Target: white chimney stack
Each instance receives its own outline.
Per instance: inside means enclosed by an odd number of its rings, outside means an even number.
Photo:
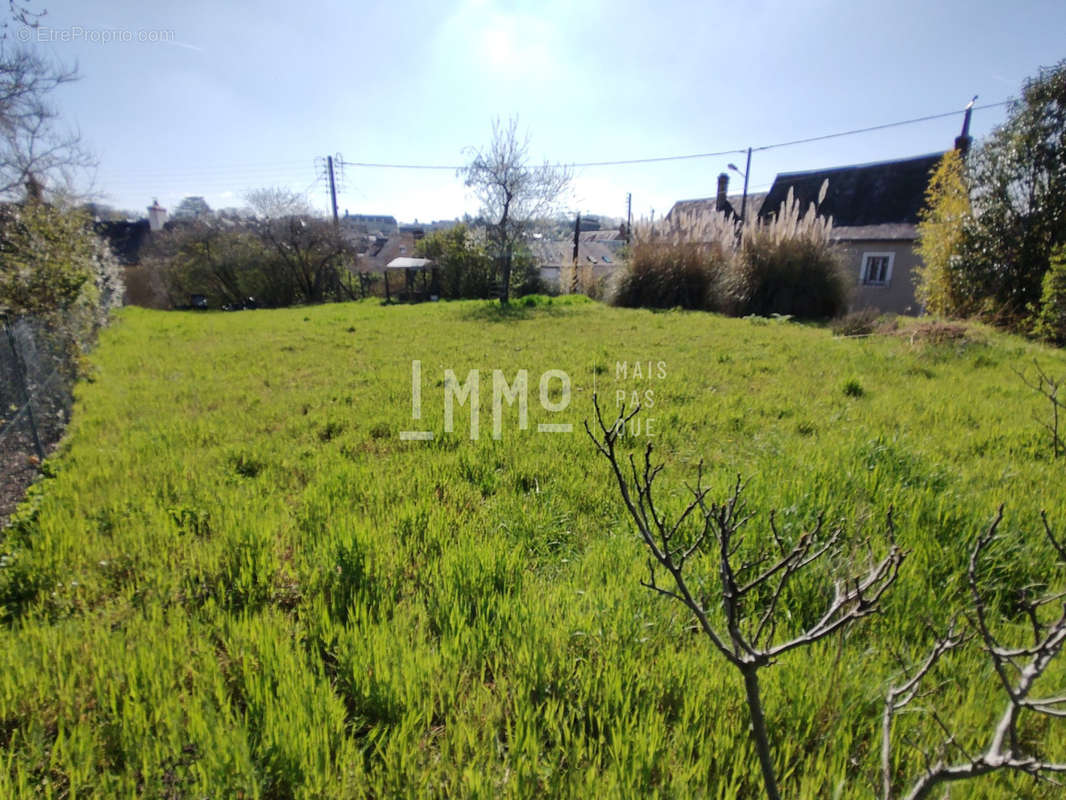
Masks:
[[[162,230],[167,220],[167,210],[159,205],[158,200],[154,198],[152,206],[148,207],[150,231],[158,231]]]

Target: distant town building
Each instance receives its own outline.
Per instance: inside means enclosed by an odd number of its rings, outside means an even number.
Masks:
[[[175,209],[172,216],[176,219],[192,220],[204,216],[210,215],[211,209],[202,196],[186,196],[178,205]]]
[[[608,278],[622,263],[620,252],[625,243],[624,238],[617,230],[580,231],[576,265],[588,270],[596,280]],[[573,239],[548,239],[536,237],[529,243],[543,282],[553,290],[566,289],[560,286],[560,278],[565,268],[575,266]]]
[[[342,224],[352,229],[365,233],[382,233],[388,235],[398,232],[398,226],[396,218],[391,215],[349,214],[346,209],[344,215],[340,220]]]
[[[360,237],[361,241],[354,242],[359,253],[356,259],[355,271],[382,274],[389,263],[397,258],[409,256],[413,256],[415,252],[415,238],[410,233],[395,233],[389,237],[379,234],[373,234]]]
[[[444,230],[447,230],[459,224],[460,220],[458,219],[453,219],[449,220],[438,220],[422,225],[427,233]]]
[[[723,173],[718,176],[717,191],[715,197],[709,197],[677,201],[665,216],[663,222],[668,229],[675,224],[680,225],[684,216],[691,214],[701,215],[705,213],[722,212],[731,218],[739,218],[742,207],[749,216],[753,213],[758,214],[767,196],[765,192],[760,193],[752,192],[747,195],[746,202],[742,194],[729,195],[729,174]]]
[[[167,220],[167,209],[159,205],[158,200],[154,199],[152,205],[148,207],[148,217],[150,229],[152,232],[162,230]]]

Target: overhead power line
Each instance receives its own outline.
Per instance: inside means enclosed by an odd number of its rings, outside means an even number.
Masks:
[[[360,162],[344,161],[339,163],[341,163],[345,166],[376,168],[402,169],[417,170],[456,170],[462,168],[454,165],[401,164]]]
[[[302,160],[280,160],[270,163],[195,165],[185,168],[158,166],[109,181],[110,188],[128,192],[158,190],[160,184],[186,184],[191,181],[207,190],[231,186],[238,183],[261,183],[274,181],[302,183],[308,173],[309,164]],[[851,136],[942,119],[964,114],[964,109],[941,113],[809,137],[751,147],[752,153]],[[624,159],[592,161],[554,164],[561,167],[586,168],[648,164],[724,157],[746,153],[748,148],[740,147],[711,152]],[[335,156],[334,163],[339,166],[420,171],[456,171],[462,169],[464,165],[453,165],[418,163],[389,163],[362,161],[345,161]],[[973,110],[987,110],[1008,105],[1010,101],[1001,101],[977,106]]]
[[[767,145],[752,148],[753,152],[766,150],[848,136],[881,130],[896,127],[955,116],[965,113],[963,110],[948,112],[857,129]],[[1010,101],[1001,101],[996,103],[975,106],[973,110],[979,110],[993,108],[1008,105]]]
[[[136,176],[147,178],[158,178],[179,177],[190,174],[203,174],[215,175],[236,172],[241,173],[287,171],[297,169],[309,169],[312,165],[312,159],[299,159],[301,160],[279,161],[267,164],[237,164],[213,165],[194,164],[187,167],[179,166],[160,166],[136,171]]]
[[[644,158],[588,162],[560,163],[552,166],[564,166],[577,168],[624,165],[716,157],[736,154],[747,150],[727,150],[718,152]],[[395,164],[345,161],[343,165],[359,167],[420,170],[461,170],[465,165]]]
[[[958,110],[930,115],[806,138],[775,143],[751,148],[755,152],[855,135],[961,115],[965,110]],[[577,168],[632,165],[663,162],[711,158],[746,153],[746,146],[714,152],[628,159],[581,162],[558,162],[552,166]],[[354,162],[344,161],[345,166],[372,168],[419,170],[461,170],[464,165],[408,164],[368,162]],[[973,111],[1006,106],[1011,101],[1001,101],[974,107]]]
[[[717,157],[745,152],[745,150],[735,149],[737,150],[728,150],[711,153],[705,153],[682,155],[619,160],[575,163],[568,165],[576,168],[608,166],[615,166],[673,161]]]

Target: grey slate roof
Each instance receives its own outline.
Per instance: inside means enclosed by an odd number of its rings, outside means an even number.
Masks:
[[[716,211],[717,202],[716,197],[699,198],[677,201],[666,215],[667,220],[674,218],[680,213],[697,212],[712,213]],[[765,192],[750,192],[747,197],[746,213],[750,214],[759,212],[767,195]],[[739,216],[743,201],[743,194],[727,195],[727,202],[736,216]]]
[[[803,209],[817,200],[823,181],[829,180],[827,197],[818,207],[819,214],[833,217],[834,228],[863,228],[873,226],[908,224],[912,226],[918,222],[918,213],[922,206],[930,174],[944,153],[935,153],[912,158],[810,171],[778,174],[759,212],[762,218],[776,213],[791,189]]]
[[[578,262],[583,265],[595,266],[601,271],[611,271],[619,265],[620,259],[616,254],[624,242],[611,240],[603,241],[592,240],[588,242],[583,236],[579,243]],[[538,265],[542,267],[559,267],[568,266],[572,263],[573,249],[572,240],[534,240],[531,244],[531,249]]]
[[[834,226],[830,235],[832,240],[841,242],[856,241],[914,241],[917,237],[917,225],[908,223],[887,223],[879,225],[857,226]]]
[[[357,257],[356,266],[358,271],[381,273],[392,260],[401,257],[413,257],[415,253],[415,239],[410,233],[395,234],[385,239],[377,238],[372,241],[368,242],[368,250]]]

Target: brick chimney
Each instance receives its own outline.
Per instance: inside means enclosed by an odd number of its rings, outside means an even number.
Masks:
[[[724,172],[719,174],[717,183],[716,206],[716,210],[720,212],[725,211],[728,207],[728,203],[727,199],[729,178],[728,174]]]

